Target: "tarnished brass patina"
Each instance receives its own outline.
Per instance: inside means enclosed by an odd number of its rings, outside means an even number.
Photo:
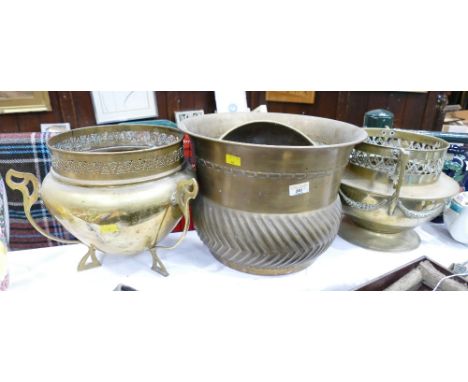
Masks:
[[[367,138],[365,131],[349,124],[328,119],[300,115],[273,113],[221,113],[188,119],[181,123],[181,129],[191,136],[196,158],[197,178],[200,185],[200,195],[194,203],[194,219],[199,236],[218,260],[231,267],[241,271],[257,274],[272,275],[295,272],[305,268],[312,263],[316,256],[326,250],[336,236],[341,218],[341,204],[337,195],[343,171],[347,164],[353,146]],[[307,138],[303,145],[273,145],[239,142],[243,138],[232,129],[254,122],[272,122],[290,127]],[[224,140],[230,136],[236,136],[236,141]],[[259,131],[264,135],[268,130],[261,127]],[[288,142],[286,135],[283,142]]]
[[[35,223],[30,213],[31,206],[40,196],[53,216],[82,243],[90,248],[78,265],[79,271],[101,265],[95,255],[96,249],[106,254],[123,255],[134,255],[149,248],[153,258],[153,269],[164,275],[169,274],[156,254],[157,243],[171,231],[184,215],[185,226],[180,238],[170,249],[178,245],[185,235],[190,223],[189,201],[197,196],[198,185],[190,171],[184,167],[182,133],[165,127],[141,125],[111,125],[76,129],[50,138],[48,145],[52,159],[52,169],[45,178],[40,189],[37,178],[31,174],[9,170],[6,177],[7,185],[22,192],[26,216],[32,225],[45,236],[53,240],[66,243],[75,242],[52,237]],[[29,181],[33,185],[31,194],[27,187]]]
[[[366,248],[384,251],[404,251],[418,248],[420,241],[418,235],[412,229],[422,223],[433,219],[443,211],[452,196],[458,192],[458,184],[442,172],[445,157],[448,147],[448,143],[440,139],[397,129],[366,128],[369,137],[366,141],[356,146],[351,154],[350,161],[343,177],[340,191],[344,212],[349,218],[344,220],[339,234],[348,241]]]

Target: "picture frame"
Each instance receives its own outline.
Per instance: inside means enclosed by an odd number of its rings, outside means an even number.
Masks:
[[[266,91],[266,101],[279,102],[297,103],[310,104],[315,104],[315,91]]]
[[[40,124],[41,130],[41,132],[50,133],[59,133],[71,130],[71,128],[70,123],[66,122],[68,123],[42,123]]]
[[[99,124],[128,121],[155,117],[159,116],[156,102],[156,94],[152,91],[93,91],[91,92],[96,121]]]
[[[44,112],[52,110],[50,99],[47,91],[0,91],[0,114],[26,113],[31,112]]]
[[[175,111],[174,113],[177,126],[179,127],[181,121],[185,120],[185,119],[199,116],[204,115],[204,111],[203,109],[199,109],[197,110],[179,111]]]
[[[237,112],[249,112],[250,110],[247,104],[246,91],[215,91],[216,113]]]

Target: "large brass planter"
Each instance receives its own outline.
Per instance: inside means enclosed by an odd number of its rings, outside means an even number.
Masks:
[[[111,125],[76,129],[50,138],[48,145],[52,159],[52,169],[45,178],[40,189],[40,196],[53,216],[82,243],[88,246],[89,250],[80,263],[78,270],[100,265],[95,255],[95,249],[114,255],[134,255],[149,248],[153,257],[153,269],[167,276],[166,270],[156,253],[157,243],[171,231],[184,215],[186,219],[184,232],[176,244],[184,237],[190,222],[188,204],[197,194],[198,186],[190,171],[184,168],[182,134],[167,127],[139,125]],[[23,194],[25,211],[29,221],[42,234],[54,240],[67,243],[72,242],[52,237],[34,222],[30,213],[30,207],[39,197],[38,180],[31,174],[8,170],[6,181],[11,188],[20,190]],[[30,180],[33,185],[33,191],[30,195],[27,185]]]
[[[305,268],[330,245],[337,233],[341,216],[341,206],[337,194],[343,171],[347,164],[352,147],[366,138],[366,133],[354,125],[327,119],[299,115],[272,113],[233,113],[207,115],[183,121],[180,128],[191,136],[196,158],[197,177],[200,185],[200,195],[194,203],[194,219],[199,236],[218,260],[232,268],[249,273],[271,275],[291,273]],[[231,141],[220,139],[234,128],[254,121],[273,122],[290,126],[317,144],[310,146],[289,146],[256,144]]]
[[[452,196],[458,192],[458,184],[442,172],[445,157],[448,147],[448,143],[440,139],[402,130],[371,128],[366,130],[369,136],[366,141],[356,146],[351,155],[350,161],[343,177],[340,192],[344,211],[348,218],[343,220],[339,235],[353,243],[366,248],[383,251],[404,251],[418,248],[420,241],[419,237],[412,229],[422,223],[433,219],[443,211]]]

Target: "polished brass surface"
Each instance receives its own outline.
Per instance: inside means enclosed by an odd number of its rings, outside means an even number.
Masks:
[[[439,177],[437,181],[431,184],[425,184],[416,186],[402,184],[400,191],[400,196],[408,200],[424,200],[443,199],[452,193],[456,193],[459,188],[458,184],[452,180],[453,179],[442,173]],[[349,186],[380,195],[390,197],[395,195],[395,186],[391,183],[375,181],[375,180],[363,177],[347,168],[344,173],[340,184]]]
[[[390,201],[388,211],[388,215],[393,215],[399,199],[400,197],[401,191],[404,181],[404,176],[406,167],[409,161],[409,154],[406,149],[400,148],[400,155],[396,173],[393,179],[395,190]]]
[[[33,174],[20,172],[11,169],[7,172],[5,180],[8,186],[13,190],[18,190],[22,193],[23,199],[23,206],[25,213],[25,215],[30,224],[41,234],[51,240],[66,244],[76,244],[80,241],[63,239],[51,235],[40,227],[35,221],[31,214],[31,207],[39,198],[39,183],[37,178]],[[28,184],[30,181],[32,185],[32,192],[29,194]],[[15,181],[13,178],[22,179],[20,182]]]
[[[411,230],[424,222],[431,220],[443,212],[451,198],[457,193],[459,188],[456,182],[441,172],[448,144],[442,140],[413,133],[388,129],[366,129],[370,137],[363,143],[356,146],[351,155],[350,163],[343,176],[340,191],[344,212],[354,223],[343,223],[339,235],[349,241],[362,247],[385,251],[397,251],[414,249],[420,244]],[[402,240],[409,240],[406,244],[398,242]]]
[[[326,249],[337,233],[341,211],[337,195],[342,173],[347,164],[353,145],[363,141],[367,136],[363,129],[343,122],[309,116],[274,113],[222,113],[182,120],[181,129],[191,136],[196,158],[197,179],[200,185],[200,196],[194,206],[194,217],[198,233],[215,257],[230,267],[246,272],[261,274],[283,274],[297,271],[311,264],[314,258]],[[315,143],[302,146],[277,145],[239,142],[221,139],[237,127],[255,122],[279,124],[292,127]]]
[[[346,216],[341,223],[338,235],[348,241],[367,249],[386,252],[404,252],[414,250],[419,246],[421,241],[419,235],[413,230],[406,230],[394,233],[388,233],[376,232],[359,226]]]
[[[181,123],[181,129],[190,135],[193,141],[197,165],[197,176],[200,186],[200,192],[205,196],[225,207],[253,212],[284,213],[304,212],[330,205],[336,198],[343,171],[347,164],[353,145],[364,140],[366,135],[363,129],[343,122],[308,116],[274,113],[244,113],[222,113],[193,118]],[[319,146],[276,146],[224,141],[217,138],[235,126],[258,120],[274,121],[292,126],[320,144]],[[308,182],[309,192],[293,196],[289,194],[290,186]]]
[[[373,192],[366,191],[353,187],[342,184],[340,191],[342,199],[344,213],[351,218],[356,224],[372,231],[386,233],[395,233],[414,228],[419,225],[438,216],[444,209],[450,199],[450,195],[439,199],[429,199],[423,200],[399,198],[396,201],[395,207],[392,212],[389,208],[395,199],[393,197],[383,196]]]
[[[51,155],[52,167],[56,173],[70,179],[76,179],[82,184],[87,181],[94,182],[91,184],[104,184],[108,181],[125,181],[130,179],[142,181],[156,178],[161,174],[173,173],[179,170],[184,160],[183,153],[182,134],[176,130],[160,126],[136,125],[103,125],[76,129],[51,137],[47,143]]]
[[[89,247],[89,251],[78,265],[80,270],[98,266],[99,262],[94,253],[94,249],[113,255],[133,255],[148,249],[152,249],[153,269],[165,275],[167,272],[160,261],[155,260],[156,253],[154,249],[158,244],[177,224],[183,215],[186,219],[183,233],[174,245],[160,248],[172,249],[176,247],[186,235],[190,223],[189,202],[198,194],[198,185],[191,170],[174,167],[168,171],[166,167],[153,168],[149,177],[149,172],[141,173],[137,171],[143,178],[126,178],[127,174],[121,178],[118,174],[113,174],[114,180],[96,169],[93,175],[81,181],[77,173],[69,178],[56,171],[53,162],[51,170],[43,181],[40,191],[40,196],[51,213],[60,223],[82,243]],[[30,207],[39,197],[38,181],[33,175],[10,170],[7,174],[7,183],[14,189],[19,189],[23,194],[24,207],[29,221],[40,232],[53,240],[58,239],[46,234],[34,221],[29,212]],[[139,143],[135,141],[131,148],[123,141],[125,151],[119,150],[105,153],[113,156],[113,162],[122,163],[127,161],[129,154],[150,160],[154,157],[159,158],[159,150],[165,151],[167,146],[142,150],[134,148]],[[79,154],[85,155],[96,148],[92,146],[78,146]],[[157,137],[167,129],[169,136],[173,130],[157,126],[155,130]],[[102,140],[93,138],[98,144],[99,148],[103,148],[105,137],[108,131],[104,130]],[[33,191],[30,196],[27,185],[30,180],[33,185]],[[116,125],[117,131],[122,132],[122,125]],[[139,131],[148,138],[147,130]],[[78,154],[68,148],[70,155]],[[12,177],[23,180],[15,183]],[[83,128],[85,130],[99,132],[91,128]],[[64,142],[62,138],[51,142]],[[151,129],[151,125],[144,128]],[[107,145],[106,150],[111,146]]]
[[[366,141],[356,146],[351,155],[348,170],[355,172],[361,176],[382,182],[392,182],[391,176],[397,174],[397,168],[401,163],[402,149],[408,156],[405,166],[404,177],[401,181],[403,185],[418,184],[430,184],[437,180],[442,171],[446,153],[449,146],[447,142],[441,139],[397,129],[381,128],[365,128],[369,136]]]
[[[197,181],[193,178],[187,180],[183,180],[177,183],[177,190],[175,194],[175,200],[181,211],[184,219],[184,226],[181,234],[176,242],[170,246],[165,246],[159,245],[155,248],[169,249],[175,249],[182,241],[185,237],[187,233],[188,229],[190,225],[190,209],[189,205],[191,200],[195,199],[198,194],[198,185]],[[161,232],[158,233],[158,238],[162,239]],[[157,242],[160,240],[156,240]]]

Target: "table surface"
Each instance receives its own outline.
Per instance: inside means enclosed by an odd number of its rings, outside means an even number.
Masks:
[[[355,246],[337,236],[329,249],[316,258],[315,262],[305,270],[293,274],[281,276],[259,276],[242,273],[231,269],[218,262],[200,240],[195,231],[191,231],[179,247],[173,250],[159,250],[159,255],[170,274],[167,278],[151,270],[151,255],[147,252],[132,256],[117,256],[97,254],[103,266],[89,270],[77,272],[77,264],[88,249],[82,244],[9,252],[10,291],[52,291],[82,292],[111,291],[119,284],[124,284],[139,290],[175,292],[221,288],[241,291],[252,289],[270,291],[276,288],[280,291],[352,290],[362,284],[395,269],[424,255],[448,268],[452,263],[460,263],[468,260],[468,247],[453,240],[443,224],[426,223],[416,229],[421,239],[421,246],[414,251],[393,253],[372,251]],[[168,244],[176,239],[179,234],[175,233],[168,236],[161,244]]]

